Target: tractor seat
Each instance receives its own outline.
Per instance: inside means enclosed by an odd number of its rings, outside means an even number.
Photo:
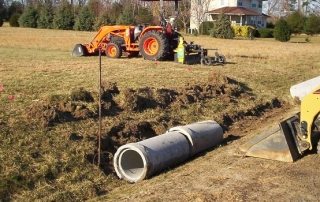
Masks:
[[[136,41],[140,35],[144,27],[141,25],[137,25],[139,26],[135,26],[134,31],[134,41]]]

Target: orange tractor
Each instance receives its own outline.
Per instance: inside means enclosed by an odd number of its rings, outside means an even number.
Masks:
[[[160,26],[123,26],[119,25],[113,26],[102,26],[90,44],[77,44],[73,51],[73,56],[79,56],[94,55],[98,52],[99,48],[110,58],[120,58],[124,54],[128,56],[135,56],[140,53],[145,59],[150,60],[163,60],[169,58],[173,58],[173,50],[177,47],[179,34],[173,30],[171,25],[167,23],[166,27]]]
[[[72,55],[77,56],[97,55],[99,49],[106,54],[107,57],[114,58],[119,58],[123,55],[130,57],[140,55],[145,59],[150,60],[174,60],[181,63],[190,64],[202,64],[206,65],[217,64],[221,64],[225,63],[225,57],[216,53],[215,57],[208,57],[208,49],[205,49],[198,45],[192,43],[188,44],[179,33],[174,30],[174,19],[170,23],[165,20],[163,8],[163,0],[160,0],[160,26],[146,26],[142,25],[136,26],[119,25],[111,26],[105,26],[101,27],[97,34],[89,44],[77,44],[73,50]],[[178,0],[164,0],[167,1],[175,1],[175,14],[177,17],[178,11]],[[142,0],[145,1],[159,1],[157,0]]]
[[[90,44],[77,44],[74,49],[72,54],[75,56],[83,56],[96,54],[100,48],[109,58],[119,58],[124,54],[128,56],[135,56],[140,53],[146,60],[158,60],[173,59],[174,55],[174,49],[178,46],[179,35],[172,26],[172,24],[167,22],[164,17],[163,2],[164,0],[159,0],[160,4],[160,16],[161,26],[127,26],[123,25],[107,26],[102,26]],[[166,1],[175,1],[175,11],[177,16],[178,0],[165,0]],[[141,0],[144,1],[159,1],[157,0]]]

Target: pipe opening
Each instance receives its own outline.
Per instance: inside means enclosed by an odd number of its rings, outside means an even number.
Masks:
[[[119,162],[121,169],[124,175],[131,179],[135,181],[139,180],[139,178],[143,175],[144,171],[144,162],[142,156],[136,151],[128,149],[129,150],[124,151],[120,157]]]

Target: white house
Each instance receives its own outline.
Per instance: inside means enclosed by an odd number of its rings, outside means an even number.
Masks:
[[[263,14],[262,9],[262,2],[265,0],[191,0],[191,10],[190,29],[198,29],[202,21],[212,21],[216,20],[219,15],[223,13],[228,16],[232,24],[241,25],[252,25],[258,28],[266,27],[266,23],[267,15]]]

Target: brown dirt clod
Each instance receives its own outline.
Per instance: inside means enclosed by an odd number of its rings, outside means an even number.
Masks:
[[[125,89],[123,93],[123,98],[121,106],[125,109],[129,111],[133,111],[140,112],[146,109],[152,108],[156,108],[157,106],[157,102],[154,100],[153,95],[153,91],[151,88],[145,87],[147,88],[142,88],[135,90],[128,88],[130,89]]]
[[[102,86],[102,92],[101,97],[103,101],[109,101],[113,100],[114,96],[118,95],[120,92],[118,88],[116,83],[109,82],[107,83],[103,83]]]
[[[140,141],[144,139],[156,136],[156,134],[152,127],[152,125],[148,122],[144,121],[140,122],[130,120],[126,122],[121,122],[117,125],[111,128],[111,129],[108,133],[108,137],[111,137],[114,146],[120,146],[127,143]]]
[[[93,96],[92,96],[91,92],[90,92],[86,90],[82,87],[78,88],[76,88],[72,90],[70,96],[72,101],[78,101],[89,102],[93,102],[94,100]]]

